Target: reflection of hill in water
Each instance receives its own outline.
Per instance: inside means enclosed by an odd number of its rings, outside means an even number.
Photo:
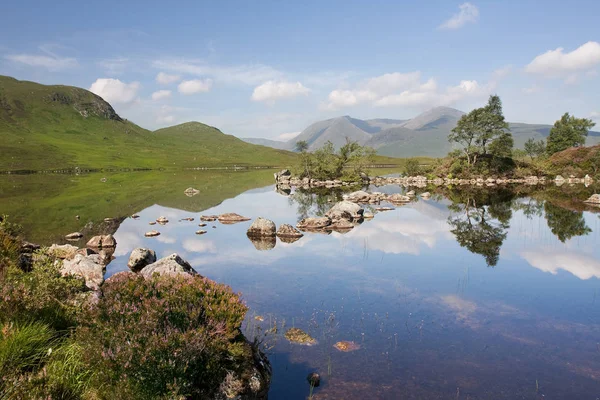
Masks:
[[[226,199],[234,197],[243,192],[257,187],[269,185],[272,181],[272,171],[268,170],[254,171],[148,171],[107,174],[100,173],[81,175],[54,175],[44,174],[22,175],[0,175],[0,197],[2,201],[2,213],[10,216],[13,221],[23,225],[28,240],[45,244],[62,240],[65,234],[75,231],[82,231],[88,222],[97,225],[106,218],[121,218],[129,216],[154,204],[175,208],[191,212],[198,212],[216,206]],[[190,198],[183,193],[190,186],[201,192]],[[106,182],[102,182],[101,178],[106,178]]]

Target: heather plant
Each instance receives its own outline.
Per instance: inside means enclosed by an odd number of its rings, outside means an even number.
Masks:
[[[240,369],[248,359],[248,347],[240,329],[247,308],[230,288],[200,277],[154,277],[148,280],[132,274],[122,274],[106,282],[103,288],[103,298],[97,306],[89,309],[82,317],[82,324],[76,332],[76,341],[81,344],[88,364],[95,366],[97,386],[113,392],[108,397],[123,396],[148,399],[165,397],[174,398],[181,397],[203,398],[211,396],[225,378],[228,372]]]

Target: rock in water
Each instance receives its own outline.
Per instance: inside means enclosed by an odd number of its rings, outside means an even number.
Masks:
[[[116,241],[113,236],[114,235],[108,234],[110,235],[103,235],[95,236],[87,242],[86,246],[92,248],[112,248],[116,247]]]
[[[81,254],[77,254],[70,260],[64,260],[60,271],[63,276],[71,275],[83,278],[87,287],[93,290],[98,290],[104,281],[104,266],[102,262],[101,256],[96,254],[87,256]]]
[[[360,345],[352,341],[341,341],[334,344],[334,348],[335,348],[340,351],[345,352],[349,352],[353,351],[358,350],[360,349]]]
[[[288,224],[282,224],[277,231],[277,236],[281,238],[300,238],[304,235],[302,233],[292,226]]]
[[[205,230],[199,230],[195,232],[198,235],[202,235],[207,233],[207,231]]]
[[[148,279],[156,273],[162,276],[167,275],[167,276],[188,275],[196,275],[197,273],[186,260],[183,260],[178,254],[174,253],[172,254],[144,267],[139,273],[147,279]]]
[[[248,221],[251,219],[235,213],[226,213],[218,216],[218,221],[225,224],[237,223],[238,222]]]
[[[200,218],[201,221],[205,221],[210,222],[214,221],[218,219],[218,216],[214,215],[206,216],[208,215],[202,215]]]
[[[334,218],[334,216],[342,216],[347,213],[350,217],[350,219],[360,219],[364,213],[364,209],[357,204],[349,201],[342,201],[335,204],[326,214],[326,216],[330,217],[332,220],[340,218]]]
[[[328,217],[309,217],[302,220],[298,222],[296,226],[298,229],[309,230],[313,230],[325,228],[331,224],[331,219]]]
[[[586,200],[585,201],[586,203],[599,204],[600,204],[600,194],[594,194]]]
[[[161,216],[155,221],[158,223],[163,225],[169,222],[169,221],[166,217],[162,216]]]
[[[183,192],[189,197],[196,195],[200,193],[200,191],[192,187],[189,187]]]
[[[308,334],[302,330],[298,328],[290,328],[285,334],[285,338],[291,342],[304,345],[312,345],[316,344],[316,340]]]
[[[133,272],[138,272],[146,266],[156,262],[156,254],[153,250],[144,248],[137,248],[132,251],[128,262],[128,266]]]
[[[250,237],[274,237],[276,234],[276,226],[274,222],[270,220],[260,217],[258,217],[252,224],[248,229],[247,234]]]
[[[428,192],[425,192],[421,194],[421,198],[426,200],[430,198],[431,196],[432,195]]]
[[[394,203],[406,203],[411,201],[411,198],[408,196],[403,195],[399,194],[393,194],[389,196],[387,200]]]
[[[307,380],[311,387],[319,387],[320,385],[320,376],[318,373],[314,372],[312,373],[311,373],[307,376]]]
[[[65,237],[65,239],[70,240],[77,240],[83,237],[83,234],[79,232],[72,232],[74,233],[67,234]]]
[[[159,234],[161,233],[155,230],[151,230],[153,231],[146,232],[145,235],[147,237],[153,237],[161,235]]]

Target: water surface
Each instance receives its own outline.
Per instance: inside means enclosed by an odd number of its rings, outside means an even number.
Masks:
[[[323,383],[312,392],[315,399],[421,399],[596,399],[600,394],[600,223],[597,212],[579,202],[595,190],[567,187],[538,192],[529,189],[518,195],[505,190],[440,190],[429,200],[422,199],[388,212],[380,212],[348,233],[308,233],[295,243],[250,241],[244,234],[251,222],[228,225],[209,222],[205,228],[198,228],[200,215],[234,212],[253,218],[264,216],[278,224],[295,224],[302,216],[322,214],[338,199],[341,193],[323,193],[320,197],[298,191],[287,197],[277,192],[271,183],[271,171],[245,175],[188,173],[151,180],[149,176],[117,177],[130,196],[103,210],[122,221],[112,228],[118,245],[106,276],[125,270],[129,254],[134,247],[151,247],[162,257],[177,251],[202,275],[229,285],[242,294],[250,309],[244,328],[247,337],[260,336],[274,368],[271,399],[303,399],[309,397],[308,372],[320,372]],[[94,198],[109,199],[116,197],[101,187],[86,195],[87,206],[66,202],[69,212],[57,211],[44,223],[38,211],[17,206],[18,194],[5,188],[4,200],[31,232],[48,232],[47,237],[59,237],[60,221],[74,227],[72,212],[94,206]],[[291,327],[304,329],[319,341],[314,347],[291,344],[282,336]],[[79,184],[40,199],[52,211],[56,200],[81,195],[87,185]],[[340,352],[332,345],[343,340],[356,342],[361,348],[351,352]],[[190,198],[182,193],[187,186],[197,186],[202,193]],[[162,215],[171,221],[165,226],[147,224]],[[162,232],[157,238],[145,238],[142,234],[152,228]],[[404,188],[389,186],[370,190],[405,192]],[[14,185],[28,186],[23,176],[12,181]],[[146,183],[142,188],[130,188],[135,180]],[[194,234],[199,229],[208,230],[204,236]],[[125,218],[136,211],[140,219]]]

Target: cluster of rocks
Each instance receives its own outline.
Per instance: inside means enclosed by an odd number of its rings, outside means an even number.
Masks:
[[[582,184],[589,185],[593,183],[593,179],[588,175],[583,178],[579,178],[573,175],[565,178],[559,175],[553,180],[549,179],[544,176],[531,176],[523,178],[498,178],[496,177],[463,179],[461,178],[445,178],[437,177],[433,179],[429,179],[424,176],[394,177],[381,177],[377,176],[371,178],[361,173],[361,182],[346,182],[339,180],[321,180],[293,177],[289,170],[283,170],[274,174],[278,190],[285,193],[292,187],[301,187],[305,188],[316,187],[322,187],[331,188],[364,184],[370,183],[375,186],[396,185],[418,187],[425,187],[430,184],[438,186],[445,185],[466,185],[489,186],[508,184],[543,185],[552,182],[559,186],[565,183],[570,184]]]
[[[412,190],[404,194],[397,193],[393,194],[387,194],[379,192],[374,192],[358,191],[343,195],[344,200],[354,203],[365,204],[380,204],[382,201],[391,203],[397,205],[405,204],[413,201],[416,197],[416,193]],[[420,195],[422,199],[428,199],[432,196],[429,192],[425,192]]]

